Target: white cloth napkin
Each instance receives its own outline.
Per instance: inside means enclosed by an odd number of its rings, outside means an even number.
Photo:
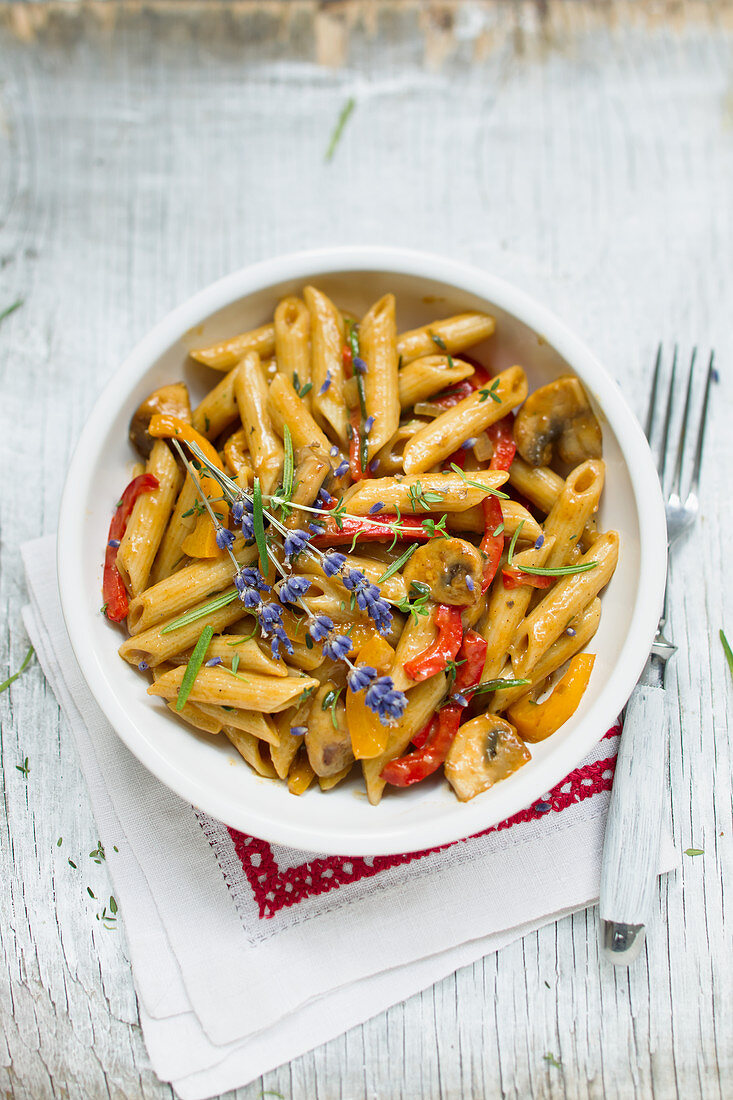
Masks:
[[[154,1069],[185,1100],[201,1100],[244,1084],[337,1035],[466,965],[539,927],[596,901],[609,780],[617,738],[607,737],[550,800],[509,826],[417,858],[368,861],[333,859],[280,848],[230,832],[168,791],[128,752],[93,700],[71,651],[59,604],[53,536],[22,547],[30,599],[23,615],[31,641],[75,739],[125,927],[145,1039]],[[670,840],[664,839],[659,869],[667,872],[677,861]]]

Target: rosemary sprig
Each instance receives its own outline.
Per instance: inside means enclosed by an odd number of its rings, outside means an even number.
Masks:
[[[466,695],[471,694],[480,694],[516,687],[529,685],[531,681],[527,679],[495,679],[482,682],[475,686],[464,689],[462,694]]]
[[[508,551],[508,556],[507,560],[509,566],[512,563],[516,544],[522,527],[523,527],[525,520],[522,519],[515,530],[511,539]]]
[[[189,660],[180,686],[176,702],[176,710],[179,712],[183,710],[192,689],[194,682],[203,662],[206,652],[213,636],[213,627],[208,623],[203,629]]]
[[[0,313],[0,323],[4,320],[24,304],[24,299],[18,299]]]
[[[34,649],[32,645],[27,652],[23,661],[18,671],[6,679],[0,686],[0,694],[6,690],[20,677],[27,667],[31,660],[34,654]]]
[[[460,476],[464,483],[472,487],[480,489],[490,495],[494,495],[501,499],[509,499],[508,494],[504,493],[499,490],[489,487],[481,483],[468,478],[463,470],[455,463],[451,463],[451,470]]]
[[[343,106],[338,118],[329,142],[324,159],[326,163],[330,163],[332,160],[343,133],[345,127],[356,105],[356,100],[352,95]]]
[[[268,555],[264,529],[263,508],[261,488],[259,478],[255,476],[253,488],[253,521],[255,537],[258,549],[262,573],[266,576],[268,571]]]
[[[294,465],[294,461],[292,437],[287,424],[285,423],[283,433],[284,455],[282,490],[284,501],[280,511],[284,510],[292,495],[293,487]]]
[[[597,561],[592,561],[572,566],[545,567],[525,565],[521,567],[521,571],[527,573],[542,576],[563,576],[586,572],[596,567],[600,563]]]
[[[215,611],[228,605],[238,598],[236,590],[222,594],[197,608],[187,612],[161,629],[160,634],[166,634],[185,626]]]
[[[380,584],[401,570],[410,558],[417,548],[419,544],[413,544],[394,562],[388,568],[377,580],[376,583]]]
[[[723,630],[721,628],[719,634],[721,642],[731,675],[733,678],[733,651]]]

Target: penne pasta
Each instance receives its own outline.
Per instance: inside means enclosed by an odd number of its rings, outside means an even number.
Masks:
[[[281,435],[286,423],[290,431],[294,448],[311,447],[319,449],[324,457],[329,454],[331,443],[315,422],[308,407],[298,395],[289,379],[283,374],[278,374],[269,387],[269,411],[273,423]]]
[[[168,577],[188,560],[182,545],[195,526],[197,515],[196,502],[198,497],[195,485],[190,479],[186,478],[177,497],[175,505],[153,564],[148,580],[149,587]]]
[[[234,674],[220,667],[202,667],[197,675],[189,695],[190,702],[227,705],[243,710],[254,710],[270,714],[286,709],[306,691],[318,687],[318,681],[308,677],[271,677],[248,671],[246,675]],[[180,666],[166,672],[148,688],[148,694],[170,699],[177,698],[186,667]]]
[[[397,507],[404,514],[414,514],[423,515],[432,512],[460,512],[479,504],[482,499],[505,484],[507,476],[503,471],[482,470],[463,477],[455,473],[406,476],[399,480],[387,478],[360,481],[345,493],[343,498],[350,513],[357,515],[367,515],[376,504],[382,503],[384,513],[393,513]]]
[[[361,355],[368,368],[363,377],[367,415],[374,421],[367,437],[368,455],[370,460],[393,437],[399,425],[400,413],[400,403],[398,381],[398,360],[396,348],[395,296],[389,293],[375,303],[363,319],[359,332]]]
[[[210,625],[217,634],[243,617],[243,608],[238,599],[234,598],[230,603],[198,618],[194,621],[169,632],[163,633],[167,622],[161,622],[127,639],[118,650],[120,655],[132,665],[144,665],[153,668],[172,657],[186,652],[194,646],[204,626]],[[191,610],[196,611],[201,609],[207,601]],[[235,588],[229,588],[228,593],[235,594]]]
[[[548,567],[557,567],[568,563],[572,558],[588,522],[597,510],[604,482],[605,466],[601,459],[591,459],[574,468],[566,478],[543,526],[546,534],[554,537],[554,549],[547,561]]]
[[[323,429],[331,426],[342,446],[347,442],[347,414],[344,396],[343,343],[343,321],[340,313],[329,299],[314,287],[305,287],[304,297],[309,310],[311,323],[311,370],[313,410],[316,419]]]
[[[233,726],[223,726],[223,732],[241,755],[257,774],[270,779],[276,778],[276,772],[272,764],[267,751],[267,742],[263,742],[247,731]]]
[[[521,367],[515,366],[497,375],[490,386],[475,392],[444,412],[429,424],[418,430],[405,446],[403,460],[405,471],[410,474],[423,472],[441,462],[458,449],[467,439],[477,436],[492,424],[507,415],[523,401],[527,394],[527,382],[525,373]]]
[[[310,412],[312,405],[311,353],[310,346],[310,312],[304,302],[296,296],[290,296],[281,300],[276,309],[274,317],[275,337],[275,356],[277,373],[285,378],[300,390],[310,388],[301,399]]]
[[[528,585],[507,589],[504,585],[500,571],[494,583],[480,632],[487,642],[487,651],[481,681],[498,678],[506,662],[509,648],[518,627],[524,618],[535,590]],[[544,566],[554,545],[553,537],[546,537],[541,547],[524,550],[514,555],[513,563],[519,570],[524,566]]]
[[[268,391],[257,354],[249,351],[245,356],[237,369],[234,385],[236,398],[255,473],[260,480],[263,494],[270,495],[278,484],[282,475],[284,454],[282,445],[274,430],[269,412]]]
[[[164,440],[157,440],[152,449],[145,471],[155,476],[158,482],[158,489],[141,495],[136,502],[117,553],[117,567],[128,590],[133,596],[142,591],[145,587],[182,483],[182,475],[170,450]]]
[[[415,359],[433,354],[439,349],[452,355],[468,348],[490,337],[495,329],[495,318],[476,311],[472,311],[441,320],[401,334],[397,340],[397,352],[405,365]]]
[[[474,375],[474,367],[469,363],[460,359],[438,354],[429,354],[412,361],[400,369],[398,377],[399,396],[400,404],[403,409],[410,408],[419,402],[434,396],[442,390]]]
[[[192,426],[201,434],[210,439],[214,439],[238,420],[239,414],[234,387],[236,374],[236,370],[230,370],[222,380],[204,398],[192,414]]]
[[[272,322],[258,328],[208,346],[191,350],[189,354],[197,361],[216,370],[227,371],[241,361],[244,356],[251,352],[255,353],[261,358],[266,358],[275,354],[275,327]]]

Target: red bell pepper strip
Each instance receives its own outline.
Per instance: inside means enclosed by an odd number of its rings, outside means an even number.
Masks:
[[[538,589],[547,589],[551,584],[554,577],[543,575],[530,574],[514,566],[505,566],[502,570],[502,577],[505,588],[509,590],[525,585],[529,585]]]
[[[350,412],[351,435],[349,442],[349,462],[351,478],[354,482],[370,478],[372,475],[368,468],[364,470],[361,464],[361,439],[359,430],[361,425],[360,411],[357,409]]]
[[[513,434],[513,418],[510,414],[489,426],[487,433],[493,447],[493,452],[488,469],[506,471],[510,469],[516,453],[516,445]]]
[[[348,378],[352,377],[353,371],[353,354],[351,346],[347,341],[342,348],[342,360],[346,377]]]
[[[151,474],[143,474],[132,480],[125,489],[110,524],[106,549],[103,576],[103,591],[104,609],[107,619],[118,623],[127,616],[129,603],[127,593],[116,563],[119,542],[123,537],[136,500],[144,493],[158,489],[159,485],[158,480]]]
[[[460,647],[463,633],[460,607],[438,604],[434,613],[434,623],[437,629],[437,637],[426,649],[404,664],[405,673],[414,681],[420,682],[444,670],[449,660],[454,660]]]
[[[404,787],[419,782],[437,770],[444,761],[460,724],[463,707],[456,703],[447,703],[430,722],[412,741],[417,746],[414,752],[388,763],[382,771],[381,778],[392,785]],[[464,662],[458,666],[453,692],[460,693],[479,684],[483,670],[487,648],[487,641],[473,630],[468,630],[463,639],[457,658]]]
[[[313,537],[310,541],[313,546],[322,547],[348,544],[358,535],[358,542],[392,541],[395,533],[388,525],[393,524],[398,525],[397,539],[407,539],[420,542],[427,541],[432,537],[423,527],[419,517],[402,516],[398,522],[396,514],[380,514],[374,519],[363,517],[341,519],[341,527],[333,517],[325,515],[318,517],[313,521],[324,528],[323,532]]]
[[[482,594],[487,591],[495,576],[503,550],[504,542],[504,537],[503,533],[494,534],[503,524],[503,518],[499,498],[492,495],[484,498],[481,503],[484,517],[485,532],[479,548],[485,558],[482,585]]]
[[[475,387],[470,379],[465,379],[438,396],[430,399],[430,404],[443,410],[451,408],[470,395],[475,391]]]

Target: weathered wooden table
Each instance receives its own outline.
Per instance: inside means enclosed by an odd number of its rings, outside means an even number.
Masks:
[[[657,340],[716,347],[721,374],[707,446],[701,522],[674,562],[670,631],[682,647],[670,677],[679,721],[672,725],[670,760],[672,823],[678,847],[705,849],[662,882],[645,955],[631,971],[614,971],[598,959],[596,913],[586,912],[547,927],[235,1094],[253,1100],[269,1089],[288,1097],[720,1098],[733,1096],[733,986],[730,967],[731,761],[728,720],[733,692],[717,633],[726,623],[733,638],[733,603],[727,583],[731,544],[733,239],[733,8],[723,3],[417,3],[412,2],[111,3],[0,5],[0,312],[19,298],[24,303],[0,324],[0,680],[24,658],[20,541],[56,527],[59,495],[71,449],[96,394],[124,353],[167,310],[213,278],[247,262],[296,248],[344,242],[394,242],[459,256],[501,273],[543,298],[595,347],[641,412]],[[70,737],[35,664],[0,698],[4,810],[0,824],[0,1016],[0,1090],[19,1099],[171,1096],[148,1067],[125,950],[123,912],[116,932],[102,929],[87,890],[109,894],[105,868],[89,857],[97,838]],[[356,106],[329,163],[324,158],[336,120],[351,96]]]

